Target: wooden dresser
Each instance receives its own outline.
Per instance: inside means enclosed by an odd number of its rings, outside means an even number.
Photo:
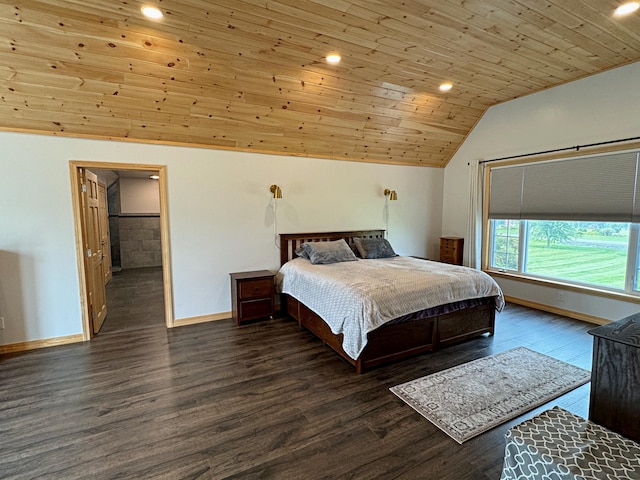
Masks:
[[[463,253],[464,239],[459,237],[440,237],[440,262],[448,263],[458,265],[462,265],[463,261]]]
[[[640,443],[640,313],[624,318],[618,321],[592,329],[587,332],[594,336],[593,357],[589,412],[589,420]]]
[[[238,326],[247,321],[272,317],[274,313],[275,281],[275,276],[274,272],[266,270],[255,271],[231,273],[232,315]]]

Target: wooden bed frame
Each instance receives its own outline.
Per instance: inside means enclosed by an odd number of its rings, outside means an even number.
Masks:
[[[354,366],[358,374],[372,367],[428,351],[434,351],[441,347],[466,340],[487,333],[493,336],[495,323],[495,309],[493,304],[473,307],[441,315],[388,324],[368,333],[366,346],[356,361],[349,357],[342,348],[342,334],[335,335],[321,317],[294,298],[288,295],[282,295],[287,298],[282,303],[288,314],[313,333],[348,362]],[[357,231],[286,234],[280,234],[281,246],[281,265],[295,257],[295,251],[303,242],[344,240],[351,245],[354,237],[369,238],[384,238],[384,230],[365,230]]]

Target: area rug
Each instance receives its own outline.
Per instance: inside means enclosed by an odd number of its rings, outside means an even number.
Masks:
[[[492,428],[516,417],[590,381],[590,372],[583,369],[523,347],[519,347],[508,351],[479,359],[396,386],[389,389],[396,395],[460,444]]]

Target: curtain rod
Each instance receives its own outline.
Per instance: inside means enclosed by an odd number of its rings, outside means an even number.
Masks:
[[[477,163],[481,164],[503,160],[507,160],[517,158],[522,158],[526,157],[559,152],[573,150],[579,151],[581,148],[585,148],[604,145],[625,142],[635,140],[640,140],[640,137],[632,137],[628,138],[607,141],[601,142],[582,145],[578,145],[570,147],[559,148],[550,150],[534,152],[525,154],[502,157],[488,160],[482,160]]]

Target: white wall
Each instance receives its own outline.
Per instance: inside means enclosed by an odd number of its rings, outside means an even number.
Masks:
[[[545,91],[498,105],[489,109],[473,130],[445,169],[443,201],[443,234],[464,236],[468,212],[468,162],[475,159],[482,160],[638,136],[640,130],[640,62],[638,62]],[[527,300],[613,320],[634,313],[639,309],[637,304],[581,294],[568,291],[564,302],[558,302],[555,289],[510,280],[498,279],[506,294]]]
[[[126,214],[160,214],[160,203],[159,186],[157,180],[131,177],[120,177],[120,191],[121,213]]]
[[[279,254],[273,234],[272,198],[268,188],[273,182],[281,186],[284,198],[278,203],[278,229],[280,233],[290,232],[384,228],[384,188],[396,189],[399,200],[390,204],[390,241],[399,254],[435,256],[442,220],[441,201],[444,170],[440,169],[395,166],[213,150],[67,138],[0,132],[3,151],[0,161],[0,316],[5,317],[6,329],[0,331],[0,345],[82,333],[79,288],[71,200],[69,161],[75,160],[167,165],[169,222],[175,318],[179,319],[230,311],[229,272],[279,268]]]

